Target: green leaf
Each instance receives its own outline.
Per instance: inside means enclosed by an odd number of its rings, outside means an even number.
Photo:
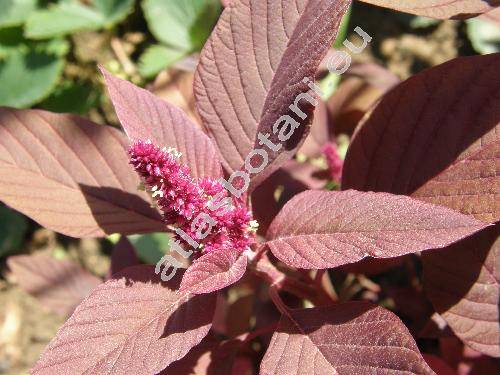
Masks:
[[[466,20],[467,26],[467,33],[473,47],[478,53],[485,54],[495,53],[500,51],[500,26],[496,23],[478,18],[474,18]]]
[[[70,47],[66,40],[58,39],[36,42],[24,39],[21,26],[9,28],[0,29],[0,105],[4,105],[19,108],[28,107],[38,102],[47,96],[56,84],[64,65],[64,58]]]
[[[51,39],[45,42],[32,42],[33,48],[38,51],[42,51],[56,56],[63,57],[69,52],[70,46],[67,40],[59,38],[54,38],[56,39]]]
[[[22,25],[31,12],[35,10],[37,5],[37,0],[1,0],[0,3],[1,10],[0,15],[0,27],[8,27]]]
[[[48,38],[67,34],[75,31],[87,29],[98,29],[102,23],[102,19],[99,13],[89,7],[83,5],[78,3],[62,3],[52,6],[48,9],[35,12],[28,18],[26,25],[26,37],[36,39]]]
[[[134,0],[94,0],[94,5],[97,10],[103,15],[103,23],[104,27],[108,28],[124,20],[133,10]]]
[[[0,257],[7,255],[18,249],[21,246],[28,227],[27,219],[22,215],[4,206],[0,206]]]
[[[151,46],[144,51],[139,60],[139,73],[145,78],[150,78],[155,76],[161,71],[182,58],[186,55],[186,51],[181,51],[157,44]]]
[[[0,60],[8,56],[9,54],[21,52],[26,53],[33,51],[45,52],[60,57],[65,56],[69,50],[69,44],[66,40],[58,38],[45,41],[37,41],[37,42],[25,39],[23,35],[22,27],[13,27],[11,28],[0,29]]]
[[[157,40],[177,49],[190,52],[201,48],[208,37],[219,15],[221,6],[219,0],[193,0],[189,1],[169,0],[143,0],[142,7],[150,30]]]
[[[28,44],[24,38],[22,34],[22,29],[17,27],[13,27],[0,30],[0,60],[6,57],[9,53],[21,50],[26,51],[30,50]]]
[[[64,83],[57,87],[48,98],[43,101],[40,105],[41,108],[54,112],[63,113],[72,113],[82,115],[86,114],[89,110],[97,105],[99,100],[99,94],[93,86],[89,83],[76,83],[69,81],[65,81]]]
[[[131,235],[127,237],[134,246],[141,261],[148,264],[155,264],[169,251],[169,246],[170,236],[165,233],[151,233],[153,234],[137,235]]]
[[[409,23],[409,26],[414,29],[426,28],[434,26],[440,23],[441,21],[439,20],[421,16],[415,16],[413,17],[412,17]]]
[[[62,72],[65,60],[52,54],[45,52],[33,50],[26,52],[18,50],[10,52],[4,60],[0,60],[0,105],[18,108],[23,108],[31,106],[46,97],[56,84],[59,77]]]
[[[125,18],[133,9],[134,0],[96,0],[92,1],[92,6],[88,6],[76,0],[62,1],[53,5],[46,9],[33,12],[27,19],[25,32],[27,37],[35,39],[40,39],[63,35],[82,30],[95,30],[106,27],[109,27]]]

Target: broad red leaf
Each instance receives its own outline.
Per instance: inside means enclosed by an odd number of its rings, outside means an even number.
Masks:
[[[423,338],[438,339],[448,337],[455,337],[453,333],[449,327],[447,323],[442,316],[434,312],[429,318],[421,330],[417,334],[419,338]]]
[[[383,259],[366,258],[356,263],[346,265],[340,268],[343,272],[358,274],[361,274],[367,276],[371,276],[379,274],[386,272],[391,269],[403,265],[406,258],[404,255],[400,257]]]
[[[210,293],[224,288],[238,281],[244,275],[247,264],[247,254],[234,250],[225,250],[223,251],[216,251],[206,254],[194,261],[192,265],[188,268],[183,277],[180,289],[182,291],[188,291],[195,294],[199,294]]]
[[[356,135],[347,154],[344,170],[343,187],[361,190],[371,190],[413,195],[419,199],[444,205],[483,220],[492,222],[500,219],[498,156],[500,144],[500,78],[497,72],[500,61],[500,54],[456,59],[416,75],[400,85],[387,95],[364,121]],[[480,272],[478,262],[486,260],[491,246],[483,241],[475,244],[472,249],[478,256],[472,263],[469,257],[460,257],[448,250],[443,255],[429,258],[424,267],[432,267],[432,258],[436,259],[441,273],[431,272],[436,278],[427,275],[427,282],[440,286],[442,275],[455,275],[459,269],[461,274],[470,276],[454,278],[452,290],[483,290],[484,284],[479,280],[476,286],[472,281],[480,275],[488,275],[491,271],[491,265],[484,265]],[[466,316],[450,315],[447,320],[454,332],[472,346],[478,347],[479,332],[483,332],[484,322],[491,319],[492,309],[488,308],[494,295],[474,293],[472,297],[462,292],[465,300],[461,302],[456,298],[457,309]],[[467,298],[474,298],[476,308],[474,315],[466,314],[463,306],[471,306]],[[467,248],[471,245],[466,242],[453,248]],[[444,317],[445,308],[435,299]],[[499,287],[489,285],[489,291]],[[481,339],[492,338],[487,335]]]
[[[444,360],[434,355],[427,354],[423,354],[423,357],[427,363],[437,375],[457,375],[457,372],[452,369]]]
[[[482,354],[466,346],[454,336],[440,338],[439,341],[440,357],[448,363],[453,368],[457,369],[458,375],[482,375],[497,374],[499,371],[499,360]]]
[[[180,281],[165,283],[161,282],[159,276],[154,273],[154,266],[136,266],[128,269],[94,290],[77,308],[71,317],[62,327],[43,353],[31,371],[32,374],[81,374],[85,373],[100,374],[108,373],[146,375],[158,373],[171,363],[183,357],[206,336],[210,328],[215,306],[215,295],[193,296],[175,291]]]
[[[485,227],[484,223],[446,208],[429,204],[404,196],[398,196],[385,193],[367,193],[350,190],[341,192],[307,191],[296,196],[284,206],[271,225],[267,234],[267,245],[276,257],[290,266],[309,269],[320,269],[331,268],[358,261],[368,256],[376,258],[391,258],[414,252],[444,247],[476,232]]]
[[[500,24],[500,7],[497,7],[491,11],[480,16],[480,18],[486,20]]]
[[[500,256],[500,223],[481,232],[444,250],[423,255],[424,269],[424,283],[427,295],[436,309],[448,323],[456,335],[474,349],[491,356],[500,356],[500,329],[498,324],[500,317],[498,309],[500,298],[499,283],[500,275],[496,265]]]
[[[292,375],[335,374],[339,375],[404,373],[409,374],[434,374],[422,357],[411,335],[401,321],[392,313],[380,307],[364,302],[350,302],[327,307],[293,310],[287,316],[283,315],[262,362],[260,371],[260,375]]]
[[[363,123],[354,138],[346,156],[342,184],[344,189],[353,189],[367,191],[383,191],[399,194],[412,194],[426,201],[442,204],[485,221],[495,221],[500,219],[498,152],[500,145],[500,77],[498,73],[500,58],[499,54],[460,58],[427,70],[402,83],[384,97]]]
[[[188,71],[169,68],[169,69],[162,71],[156,78],[154,82],[149,89],[158,97],[172,104],[186,113],[194,124],[201,127],[201,120],[198,115],[195,108],[195,102],[193,93],[194,71]]]
[[[208,370],[212,362],[211,357],[213,353],[212,352],[218,347],[218,342],[211,338],[209,339],[206,337],[202,342],[189,351],[186,356],[179,360],[174,362],[161,372],[158,375],[208,375]]]
[[[233,364],[235,355],[241,343],[239,340],[232,340],[224,342],[218,341],[209,334],[202,342],[195,347],[182,359],[173,363],[158,375],[223,375],[242,374],[232,372]]]
[[[215,29],[203,49],[195,76],[195,96],[199,113],[219,149],[224,166],[231,172],[243,166],[246,157],[254,147],[261,148],[257,139],[258,131],[271,134],[271,141],[281,143],[270,129],[281,115],[293,114],[289,108],[299,94],[309,91],[307,83],[302,82],[305,77],[313,79],[318,66],[334,40],[341,19],[350,4],[349,0],[319,0],[315,1],[299,0],[292,2],[249,0],[234,1],[225,9]],[[284,161],[290,158],[300,144],[312,119],[312,105],[306,108],[307,100],[301,100],[300,106],[308,116],[278,152],[269,152],[269,164],[267,168],[254,176],[254,185],[264,179]]]
[[[140,261],[137,255],[134,247],[127,238],[126,236],[122,236],[118,242],[114,247],[112,251],[111,258],[111,262],[110,269],[108,273],[108,278],[117,273],[120,272],[126,268],[139,265]]]
[[[45,306],[51,310],[65,317],[70,315],[81,301],[98,285],[102,283],[101,279],[91,274],[79,265],[69,260],[57,260],[49,256],[43,255],[21,255],[8,257],[7,263],[20,287],[35,297]]]
[[[330,140],[329,131],[329,126],[328,111],[325,102],[320,101],[314,112],[314,116],[309,135],[306,137],[304,142],[298,152],[309,157],[317,157],[321,155],[321,147]]]
[[[489,135],[498,137],[487,144],[478,145],[478,150],[471,150],[470,154],[463,159],[458,160],[445,170],[412,193],[413,197],[432,203],[450,207],[465,214],[469,214],[485,222],[493,222],[500,219],[500,170],[499,166],[500,154],[500,137],[494,133]]]
[[[327,104],[329,120],[332,126],[331,131],[337,134],[342,133],[351,135],[360,121],[379,99],[383,95],[393,87],[399,83],[399,78],[383,67],[373,63],[353,63],[349,69],[342,77],[342,81],[333,94],[328,100]]]
[[[377,88],[385,92],[389,90],[400,83],[400,79],[392,72],[386,68],[375,63],[368,63],[354,62],[350,67],[343,77],[344,78],[351,78],[356,77],[361,79],[369,85]]]
[[[181,161],[190,167],[193,178],[208,177],[220,177],[222,172],[216,149],[210,140],[188,117],[183,111],[159,98],[148,91],[140,88],[127,81],[117,78],[101,67],[101,71],[104,76],[110,96],[121,124],[131,140],[149,140],[161,147],[173,147],[182,153]]]
[[[140,180],[128,163],[126,139],[123,133],[111,127],[99,125],[75,116],[50,113],[38,110],[20,110],[0,108],[0,199],[10,206],[30,217],[45,227],[73,237],[88,237],[116,233],[144,233],[162,230],[163,226],[159,215],[151,208],[147,194],[136,191]]]
[[[364,2],[379,6],[393,9],[399,11],[432,18],[443,19],[461,19],[473,17],[491,11],[496,6],[500,6],[500,1],[496,0],[418,0],[361,0]]]
[[[287,202],[294,196],[299,193],[309,189],[321,189],[325,186],[328,176],[328,172],[317,167],[309,163],[300,163],[293,159],[287,162],[254,190],[251,194],[253,215],[259,224],[258,233],[264,235],[272,221],[284,205]]]

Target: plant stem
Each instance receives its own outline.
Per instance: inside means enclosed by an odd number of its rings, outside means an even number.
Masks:
[[[276,330],[278,324],[277,323],[273,323],[273,324],[260,328],[248,333],[244,336],[242,334],[242,339],[243,343],[246,343],[251,341],[257,337],[268,333],[273,332]]]
[[[324,269],[322,270],[317,270],[314,281],[316,285],[321,286],[323,275],[325,274],[325,270]]]
[[[309,285],[297,279],[289,277],[274,266],[264,252],[259,251],[249,267],[256,275],[260,277],[272,286],[280,290],[286,291],[300,298],[310,300],[314,305],[319,306],[330,305],[336,302],[334,299],[320,287],[319,288],[313,284]]]
[[[125,73],[130,76],[136,72],[136,68],[126,52],[121,40],[116,37],[112,37],[110,44],[112,49],[123,68]]]
[[[269,289],[269,295],[271,299],[277,308],[281,313],[281,314],[289,316],[288,315],[288,308],[279,295],[279,293],[278,289],[276,285],[271,285]]]

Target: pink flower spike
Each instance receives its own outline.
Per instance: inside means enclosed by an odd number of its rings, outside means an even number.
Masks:
[[[230,198],[231,205],[217,204],[229,196],[228,192],[220,182],[211,178],[203,178],[195,181],[190,175],[189,168],[179,161],[180,155],[175,149],[167,148],[160,149],[149,141],[136,141],[129,150],[130,163],[143,180],[146,188],[152,195],[163,214],[164,222],[168,225],[175,225],[201,244],[202,252],[208,252],[223,249],[235,249],[242,252],[254,242],[256,223],[252,221],[251,213],[243,202],[233,197]],[[207,214],[215,223],[207,235],[199,241],[191,228],[193,220],[200,214]],[[199,228],[203,235],[208,228]]]
[[[325,156],[327,163],[330,176],[335,182],[339,183],[341,182],[343,165],[343,161],[340,157],[338,153],[336,145],[332,143],[328,143],[323,146],[322,151]]]

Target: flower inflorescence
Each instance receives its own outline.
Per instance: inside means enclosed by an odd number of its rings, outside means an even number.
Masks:
[[[196,228],[195,219],[201,215],[210,218],[210,228],[200,242],[203,252],[232,248],[243,251],[253,243],[255,238],[254,227],[250,211],[242,200],[229,196],[228,192],[218,180],[206,177],[196,180],[191,177],[189,168],[180,161],[180,153],[171,148],[160,148],[149,141],[137,141],[129,148],[130,163],[141,177],[146,188],[151,193],[163,215],[165,224],[175,226],[183,231],[192,238],[200,238],[200,228]]]
[[[343,162],[338,153],[337,148],[334,144],[328,143],[323,146],[322,151],[326,159],[327,164],[329,173],[332,180],[337,181],[335,182],[340,183],[342,176]]]

